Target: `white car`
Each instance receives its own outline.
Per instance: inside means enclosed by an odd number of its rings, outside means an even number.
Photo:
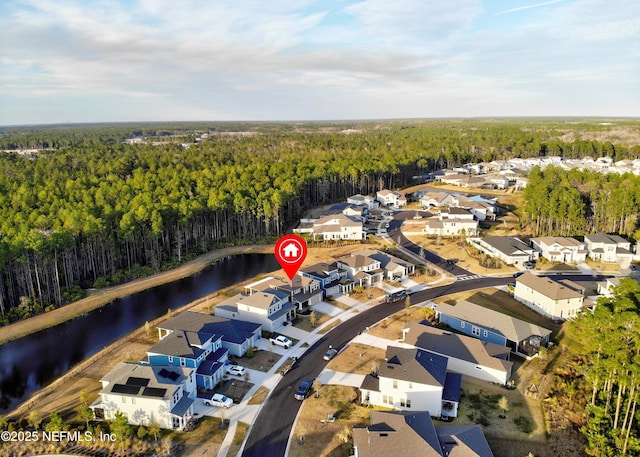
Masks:
[[[287,349],[292,345],[292,341],[286,337],[282,335],[280,335],[274,338],[270,338],[270,342],[273,344],[281,346]]]
[[[233,375],[240,376],[244,376],[246,369],[243,367],[239,365],[232,365],[228,368],[227,372],[228,374]]]
[[[233,405],[233,401],[229,398],[221,394],[217,393],[210,398],[204,398],[203,403],[209,406],[212,406],[228,408]]]

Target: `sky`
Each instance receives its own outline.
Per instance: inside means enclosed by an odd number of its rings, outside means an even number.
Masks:
[[[0,125],[91,122],[264,120],[269,121],[464,117],[555,116],[640,117],[640,0],[167,0],[0,0]]]

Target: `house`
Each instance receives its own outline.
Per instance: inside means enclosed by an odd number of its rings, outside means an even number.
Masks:
[[[510,349],[506,347],[436,328],[432,326],[413,322],[403,332],[403,341],[415,347],[447,358],[447,371],[461,374],[485,381],[505,385],[511,377],[513,364],[509,359]]]
[[[465,300],[461,300],[454,305],[442,303],[433,306],[436,313],[436,318],[442,323],[455,330],[487,342],[509,347],[513,352],[528,356],[536,354],[541,346],[547,346],[552,331],[547,329],[499,312],[477,305]]]
[[[512,265],[521,267],[525,261],[536,260],[537,254],[533,248],[528,245],[521,240],[515,237],[503,236],[491,236],[485,238],[468,240],[476,247],[483,252],[493,257],[498,258],[508,265]]]
[[[267,289],[263,291],[257,291],[246,294],[238,294],[216,306],[214,312],[216,316],[226,318],[257,323],[261,325],[263,331],[274,332],[283,325],[287,324],[295,319],[296,315],[296,311],[295,307],[289,300],[289,294],[285,292],[274,289]]]
[[[539,277],[530,273],[525,273],[517,278],[514,293],[514,298],[538,312],[553,319],[566,319],[575,317],[582,308],[586,306],[593,306],[590,302],[585,303],[584,288],[573,282],[568,280],[556,281],[546,277]]]
[[[606,297],[609,298],[613,297],[614,288],[621,286],[621,280],[632,280],[638,282],[640,282],[639,278],[606,278],[605,282],[598,283],[597,293]]]
[[[391,456],[450,457],[494,457],[492,452],[479,425],[461,426],[440,426],[434,427],[429,411],[370,411],[370,425],[364,426],[354,426],[352,435],[354,447],[353,453],[354,457],[387,457]]]
[[[633,255],[631,251],[631,243],[619,236],[615,235],[610,235],[603,233],[598,233],[584,236],[585,242],[589,257],[593,259],[605,262],[618,263],[624,268],[628,267],[633,259]]]
[[[147,359],[150,365],[173,366],[195,369],[196,375],[196,385],[201,388],[212,389],[221,381],[225,373],[224,367],[228,359],[228,350],[222,347],[222,335],[181,330],[174,330],[165,336],[147,351]]]
[[[114,420],[117,412],[121,412],[127,419],[130,424],[147,426],[154,422],[164,429],[182,430],[194,414],[193,405],[196,396],[195,369],[171,366],[151,365],[140,363],[121,362],[101,379],[102,387],[98,399],[90,407],[98,420]]]
[[[217,335],[222,335],[222,347],[228,350],[229,354],[239,357],[244,356],[248,348],[257,346],[258,342],[261,338],[261,325],[255,323],[219,317],[206,314],[189,311],[185,311],[157,326],[160,341],[175,330],[182,330],[194,332],[202,332]]]
[[[447,373],[447,358],[416,348],[404,348],[388,346],[386,353],[385,362],[380,365],[377,375],[366,375],[361,386],[361,401],[366,404],[404,410],[416,410],[429,411],[433,417],[456,417],[460,394],[459,388],[461,379],[460,375],[455,373]]]
[[[423,208],[440,207],[445,207],[451,205],[454,199],[454,196],[448,193],[444,192],[426,192],[420,199],[420,203]]]
[[[318,281],[325,297],[334,296],[351,292],[355,286],[355,282],[347,277],[347,272],[339,268],[336,262],[329,263],[321,262],[299,269],[298,275]]]
[[[326,241],[333,240],[362,240],[366,237],[363,228],[363,221],[360,217],[348,216],[341,214],[334,214],[325,216],[313,222],[310,232],[313,239]]]
[[[415,273],[415,265],[392,255],[381,251],[369,249],[361,250],[357,254],[363,255],[373,259],[379,262],[381,268],[384,272],[385,279],[403,279]]]
[[[587,253],[585,244],[573,238],[552,236],[531,238],[531,245],[541,256],[552,262],[557,262],[569,264],[575,264],[585,262]]]
[[[441,211],[437,219],[429,219],[425,220],[425,225],[424,232],[430,235],[447,235],[451,236],[464,235],[474,236],[477,235],[478,226],[478,222],[468,210],[461,208],[451,207],[447,210]]]
[[[354,205],[363,206],[370,210],[376,208],[380,205],[373,196],[357,194],[347,198],[347,203]]]
[[[381,268],[380,261],[374,259],[368,256],[356,253],[336,259],[337,266],[341,269],[347,272],[347,276],[359,286],[364,287],[369,287],[383,280],[384,276],[384,272]]]
[[[394,191],[384,189],[376,192],[376,199],[380,204],[384,206],[401,207],[406,206],[407,200],[405,196],[401,193]]]
[[[298,312],[301,312],[315,304],[322,302],[323,294],[319,281],[303,276],[298,275],[290,280],[284,278],[268,277],[251,284],[245,286],[246,293],[249,294],[253,291],[263,291],[267,289],[274,289],[285,292],[289,294],[289,301],[295,305]]]

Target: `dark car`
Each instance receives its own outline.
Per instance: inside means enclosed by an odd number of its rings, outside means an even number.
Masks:
[[[520,271],[513,274],[514,279],[515,278],[517,278],[523,274],[525,273],[522,271]]]
[[[301,401],[305,399],[309,394],[310,393],[312,388],[312,384],[313,384],[311,380],[305,380],[300,384],[294,396],[296,400],[300,400]]]

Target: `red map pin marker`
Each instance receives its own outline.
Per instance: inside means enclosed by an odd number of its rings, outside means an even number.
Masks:
[[[305,241],[297,235],[285,235],[276,242],[274,253],[276,258],[291,281],[298,271],[298,270],[305,259],[307,254],[307,246]]]

